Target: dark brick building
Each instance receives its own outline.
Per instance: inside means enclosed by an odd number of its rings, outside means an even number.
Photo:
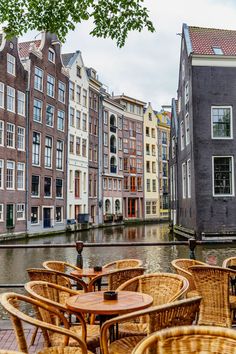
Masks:
[[[183,24],[178,93],[178,110],[177,173],[175,179],[172,183],[172,192],[174,183],[178,199],[175,230],[189,234],[195,233],[198,238],[230,236],[236,235],[236,224],[235,211],[236,207],[235,188],[235,176],[236,126],[234,117],[236,113],[236,31],[214,29],[208,28],[190,27]],[[172,129],[172,141],[174,141],[174,129]],[[174,165],[173,159],[170,168]],[[173,124],[176,119],[172,119]]]
[[[66,217],[67,164],[66,166],[67,154],[68,118],[68,74],[61,61],[61,47],[60,43],[55,35],[48,33],[43,33],[41,40],[21,43],[19,45],[20,55],[25,67],[29,72],[29,94],[28,99],[29,105],[28,109],[29,115],[28,144],[29,144],[28,155],[28,181],[27,185],[28,195],[28,229],[29,233],[45,232],[52,231],[64,230],[66,226]]]
[[[10,41],[6,41],[2,33],[0,35],[0,234],[6,234],[10,232],[18,233],[25,232],[27,227],[26,220],[26,209],[27,205],[26,198],[27,183],[26,182],[26,168],[27,164],[26,155],[26,142],[27,130],[26,105],[27,72],[24,68],[20,60],[18,52],[18,42],[15,37]]]

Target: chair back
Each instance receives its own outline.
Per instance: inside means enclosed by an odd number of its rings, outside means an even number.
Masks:
[[[236,257],[230,257],[226,259],[223,261],[222,267],[225,268],[230,268],[228,267],[234,266],[236,270]]]
[[[143,261],[138,259],[125,259],[121,260],[117,260],[104,265],[103,268],[114,270],[117,269],[121,269],[135,267],[142,267],[143,263]]]
[[[181,326],[179,327],[164,329],[155,333],[147,337],[137,344],[131,354],[172,354],[170,353],[179,354],[214,354],[218,353],[227,354],[236,354],[236,332],[233,330],[219,327],[207,326]]]
[[[66,263],[62,261],[44,261],[46,262],[42,262],[44,263],[42,264],[45,269],[58,271],[64,273],[66,272]]]
[[[89,291],[93,291],[94,285],[105,276],[108,280],[108,290],[115,290],[122,284],[128,280],[143,274],[145,270],[146,269],[142,267],[138,267],[136,268],[131,268],[115,270],[111,271],[104,276],[105,275],[100,275],[96,277],[93,278],[90,282],[88,286]]]
[[[129,280],[121,285],[117,290],[135,291],[142,292],[149,295],[153,296],[153,304],[154,306],[168,303],[178,299],[188,290],[189,283],[187,279],[181,275],[169,273],[154,273],[150,274],[145,274]]]
[[[195,290],[197,290],[196,289],[193,277],[189,268],[190,267],[196,265],[206,265],[208,264],[192,259],[176,259],[171,262],[172,266],[177,274],[181,275],[187,278],[189,282],[189,287],[188,292]]]
[[[197,291],[202,298],[202,302],[200,308],[198,324],[201,325],[219,326],[226,327],[231,327],[232,323],[231,317],[229,297],[229,282],[230,270],[219,267],[207,266],[192,266],[191,271],[193,275]]]
[[[2,293],[0,299],[1,306],[9,313],[12,324],[17,340],[19,350],[25,353],[29,354],[29,349],[24,332],[23,322],[25,322],[42,329],[47,348],[50,347],[52,343],[51,344],[49,333],[59,333],[63,338],[63,346],[67,346],[69,341],[69,337],[75,339],[78,343],[80,347],[83,354],[87,354],[87,348],[85,342],[77,335],[71,331],[68,330],[69,324],[65,317],[56,309],[35,299],[33,299],[23,295],[14,293]],[[44,310],[48,312],[53,316],[57,316],[59,318],[59,322],[63,323],[64,327],[55,326],[49,323],[44,322],[41,318],[39,309]],[[27,314],[29,311],[30,315]],[[54,352],[52,348],[52,353]]]

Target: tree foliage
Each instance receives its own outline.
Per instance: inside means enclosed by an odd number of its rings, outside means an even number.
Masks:
[[[90,34],[94,36],[106,38],[109,37],[115,40],[119,47],[123,47],[129,31],[135,30],[140,31],[145,27],[153,33],[154,27],[148,15],[148,10],[143,4],[143,0],[0,0],[0,21],[4,26],[5,32],[8,38],[21,35],[25,33],[29,30],[48,31],[52,33],[56,33],[61,41],[63,42],[69,30],[74,30],[77,23],[92,18],[94,26]]]

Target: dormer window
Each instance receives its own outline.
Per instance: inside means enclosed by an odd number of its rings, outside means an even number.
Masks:
[[[76,70],[77,76],[81,78],[81,67],[77,65]]]
[[[221,48],[219,47],[212,47],[213,51],[215,55],[223,55],[224,54]]]
[[[48,60],[54,63],[55,63],[55,53],[53,49],[49,48],[48,53]]]

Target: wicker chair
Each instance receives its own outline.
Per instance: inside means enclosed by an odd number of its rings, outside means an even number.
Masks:
[[[121,260],[117,260],[106,264],[102,267],[104,268],[113,270],[118,269],[128,268],[135,267],[142,267],[143,263],[144,262],[138,259],[123,259]]]
[[[86,354],[92,352],[88,352],[85,341],[75,333],[68,329],[69,325],[65,317],[58,311],[54,308],[48,305],[36,300],[20,294],[12,293],[5,293],[1,295],[0,302],[4,309],[9,313],[16,336],[19,349],[20,350],[25,353],[29,353],[29,349],[26,340],[22,322],[28,323],[41,329],[45,340],[46,347],[39,351],[38,354],[48,354],[46,353],[55,354]],[[53,317],[57,316],[64,325],[64,328],[57,326],[51,324],[38,319],[40,315],[39,309]],[[31,305],[32,309],[30,313],[30,316],[24,313],[29,305]],[[58,345],[58,340],[61,343]]]
[[[184,325],[192,325],[196,318],[198,312],[201,299],[200,297],[190,299],[177,301],[170,304],[152,307],[141,311],[133,312],[133,313],[117,317],[108,321],[103,324],[101,332],[101,346],[103,354],[130,354],[135,346],[143,339],[143,336],[131,336],[116,340],[108,346],[108,332],[112,326],[129,321],[138,319],[143,316],[148,317],[148,325],[147,334],[149,335],[158,330],[169,327]]]
[[[2,349],[4,350],[0,350],[0,354],[25,354],[23,352],[19,352],[7,350]]]
[[[188,297],[196,296],[198,295],[194,281],[193,277],[190,271],[189,272],[189,267],[196,265],[207,265],[207,264],[200,261],[195,260],[191,259],[176,259],[171,262],[171,263],[173,267],[177,274],[181,275],[188,279],[189,283],[189,287],[187,292],[186,295]]]
[[[232,274],[236,275],[236,271],[231,270],[219,267],[207,266],[192,266],[190,269],[193,275],[197,290],[199,294],[202,298],[202,302],[200,308],[198,324],[203,325],[230,327],[232,326],[232,321],[231,310],[235,309],[235,301],[229,295],[229,289],[230,275]]]
[[[88,291],[93,291],[95,287],[95,284],[101,282],[102,278],[106,277],[108,281],[108,285],[107,290],[116,290],[120,285],[124,283],[128,280],[143,274],[145,270],[146,269],[142,267],[138,267],[136,268],[132,268],[120,269],[111,271],[105,275],[99,275],[95,277],[89,282],[88,287]]]
[[[231,329],[227,329],[219,327],[207,326],[183,326],[179,327],[164,329],[155,333],[154,333],[143,340],[136,346],[132,352],[132,354],[175,354],[236,354],[236,332]]]
[[[49,260],[51,261],[46,261],[42,264],[45,269],[58,271],[64,273],[68,273],[69,275],[71,271],[76,270],[80,270],[80,268],[73,265],[69,263],[62,261],[53,261]]]
[[[57,310],[70,317],[70,313],[65,304],[60,303],[59,300],[61,296],[60,295],[65,293],[68,297],[79,294],[77,293],[79,292],[56,284],[49,283],[42,281],[32,281],[25,284],[25,288],[29,295],[34,298],[41,302],[47,303],[49,305],[57,308]],[[86,324],[84,317],[80,315],[76,315],[76,316],[82,325],[79,326],[78,323],[69,328],[81,337],[85,332],[85,339],[88,347],[91,351],[95,351],[95,349],[99,346],[100,334],[100,329],[99,325],[90,325]],[[45,319],[43,311],[41,315],[44,321],[47,321],[47,315]],[[59,324],[57,322],[52,324]]]

